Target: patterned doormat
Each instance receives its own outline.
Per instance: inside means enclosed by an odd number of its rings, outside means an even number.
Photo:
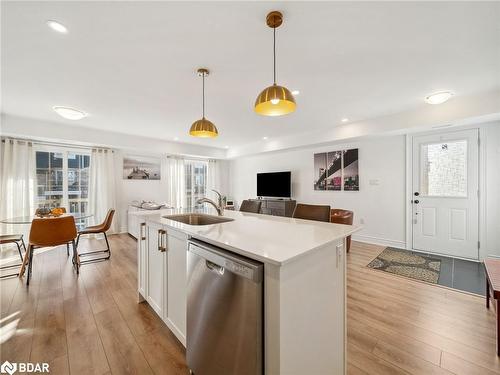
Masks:
[[[384,250],[372,261],[367,266],[367,267],[380,270],[391,273],[431,283],[437,283],[439,279],[441,267],[441,261],[440,259],[418,254],[407,250],[389,247]]]

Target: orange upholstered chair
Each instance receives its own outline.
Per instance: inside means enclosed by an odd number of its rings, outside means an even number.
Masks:
[[[331,210],[330,221],[333,223],[351,225],[353,224],[353,212],[348,210],[340,209],[333,209]],[[346,252],[349,252],[351,244],[351,236],[348,236],[346,242]]]
[[[57,217],[37,218],[33,219],[30,232],[28,250],[24,258],[20,273],[20,277],[24,276],[26,265],[28,265],[27,285],[29,285],[32,271],[32,264],[34,249],[36,248],[57,246],[67,244],[70,242],[73,244],[73,262],[76,266],[77,274],[79,270],[77,259],[77,253],[75,243],[77,232],[73,216],[63,216]]]
[[[102,233],[105,239],[107,247],[105,250],[101,250],[83,253],[79,254],[78,257],[89,256],[98,253],[102,253],[107,254],[102,257],[92,258],[82,261],[81,262],[79,258],[79,264],[109,259],[111,255],[110,247],[106,233],[110,228],[114,216],[115,210],[113,209],[109,209],[104,222],[98,225],[90,226],[83,229],[78,232],[78,236],[77,238],[76,245],[78,248],[79,241],[81,235],[92,234],[98,234]]]

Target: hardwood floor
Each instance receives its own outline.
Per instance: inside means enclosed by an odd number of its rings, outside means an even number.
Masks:
[[[39,252],[34,258],[33,281],[28,289],[24,280],[13,278],[0,281],[1,342],[0,361],[22,362],[31,361],[49,362],[52,374],[187,374],[184,348],[146,304],[136,304],[136,254],[135,241],[126,235],[109,236],[113,254],[111,260],[82,266],[80,276],[76,277],[64,247]],[[475,375],[500,374],[500,361],[495,352],[495,313],[486,309],[482,298],[372,270],[365,267],[383,248],[378,246],[354,242],[348,257],[348,374],[460,374]],[[81,247],[96,246],[100,244],[83,242]]]

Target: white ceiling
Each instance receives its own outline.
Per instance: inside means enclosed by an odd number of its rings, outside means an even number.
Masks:
[[[179,137],[180,141],[219,147],[238,146],[258,141],[264,136],[274,139],[281,136],[331,129],[344,117],[357,121],[412,109],[421,105],[425,94],[449,88],[459,96],[500,88],[500,3],[433,2],[329,2],[246,3],[88,2],[2,2],[2,111],[8,114],[64,122],[51,108],[55,105],[76,107],[90,113],[89,117],[70,124],[168,140]],[[261,117],[253,112],[253,103],[259,92],[272,82],[272,31],[265,24],[266,13],[274,9],[282,10],[285,17],[284,25],[277,30],[278,83],[299,91],[297,112],[280,118]],[[195,139],[187,135],[190,124],[201,116],[201,82],[194,72],[201,66],[210,68],[212,74],[207,79],[207,117],[218,126],[220,136],[216,139]],[[53,31],[45,24],[50,18],[68,26],[69,34],[63,35]]]

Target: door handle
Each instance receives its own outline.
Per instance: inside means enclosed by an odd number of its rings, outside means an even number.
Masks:
[[[146,231],[145,229],[146,223],[141,223],[140,228],[140,240],[146,240]]]

